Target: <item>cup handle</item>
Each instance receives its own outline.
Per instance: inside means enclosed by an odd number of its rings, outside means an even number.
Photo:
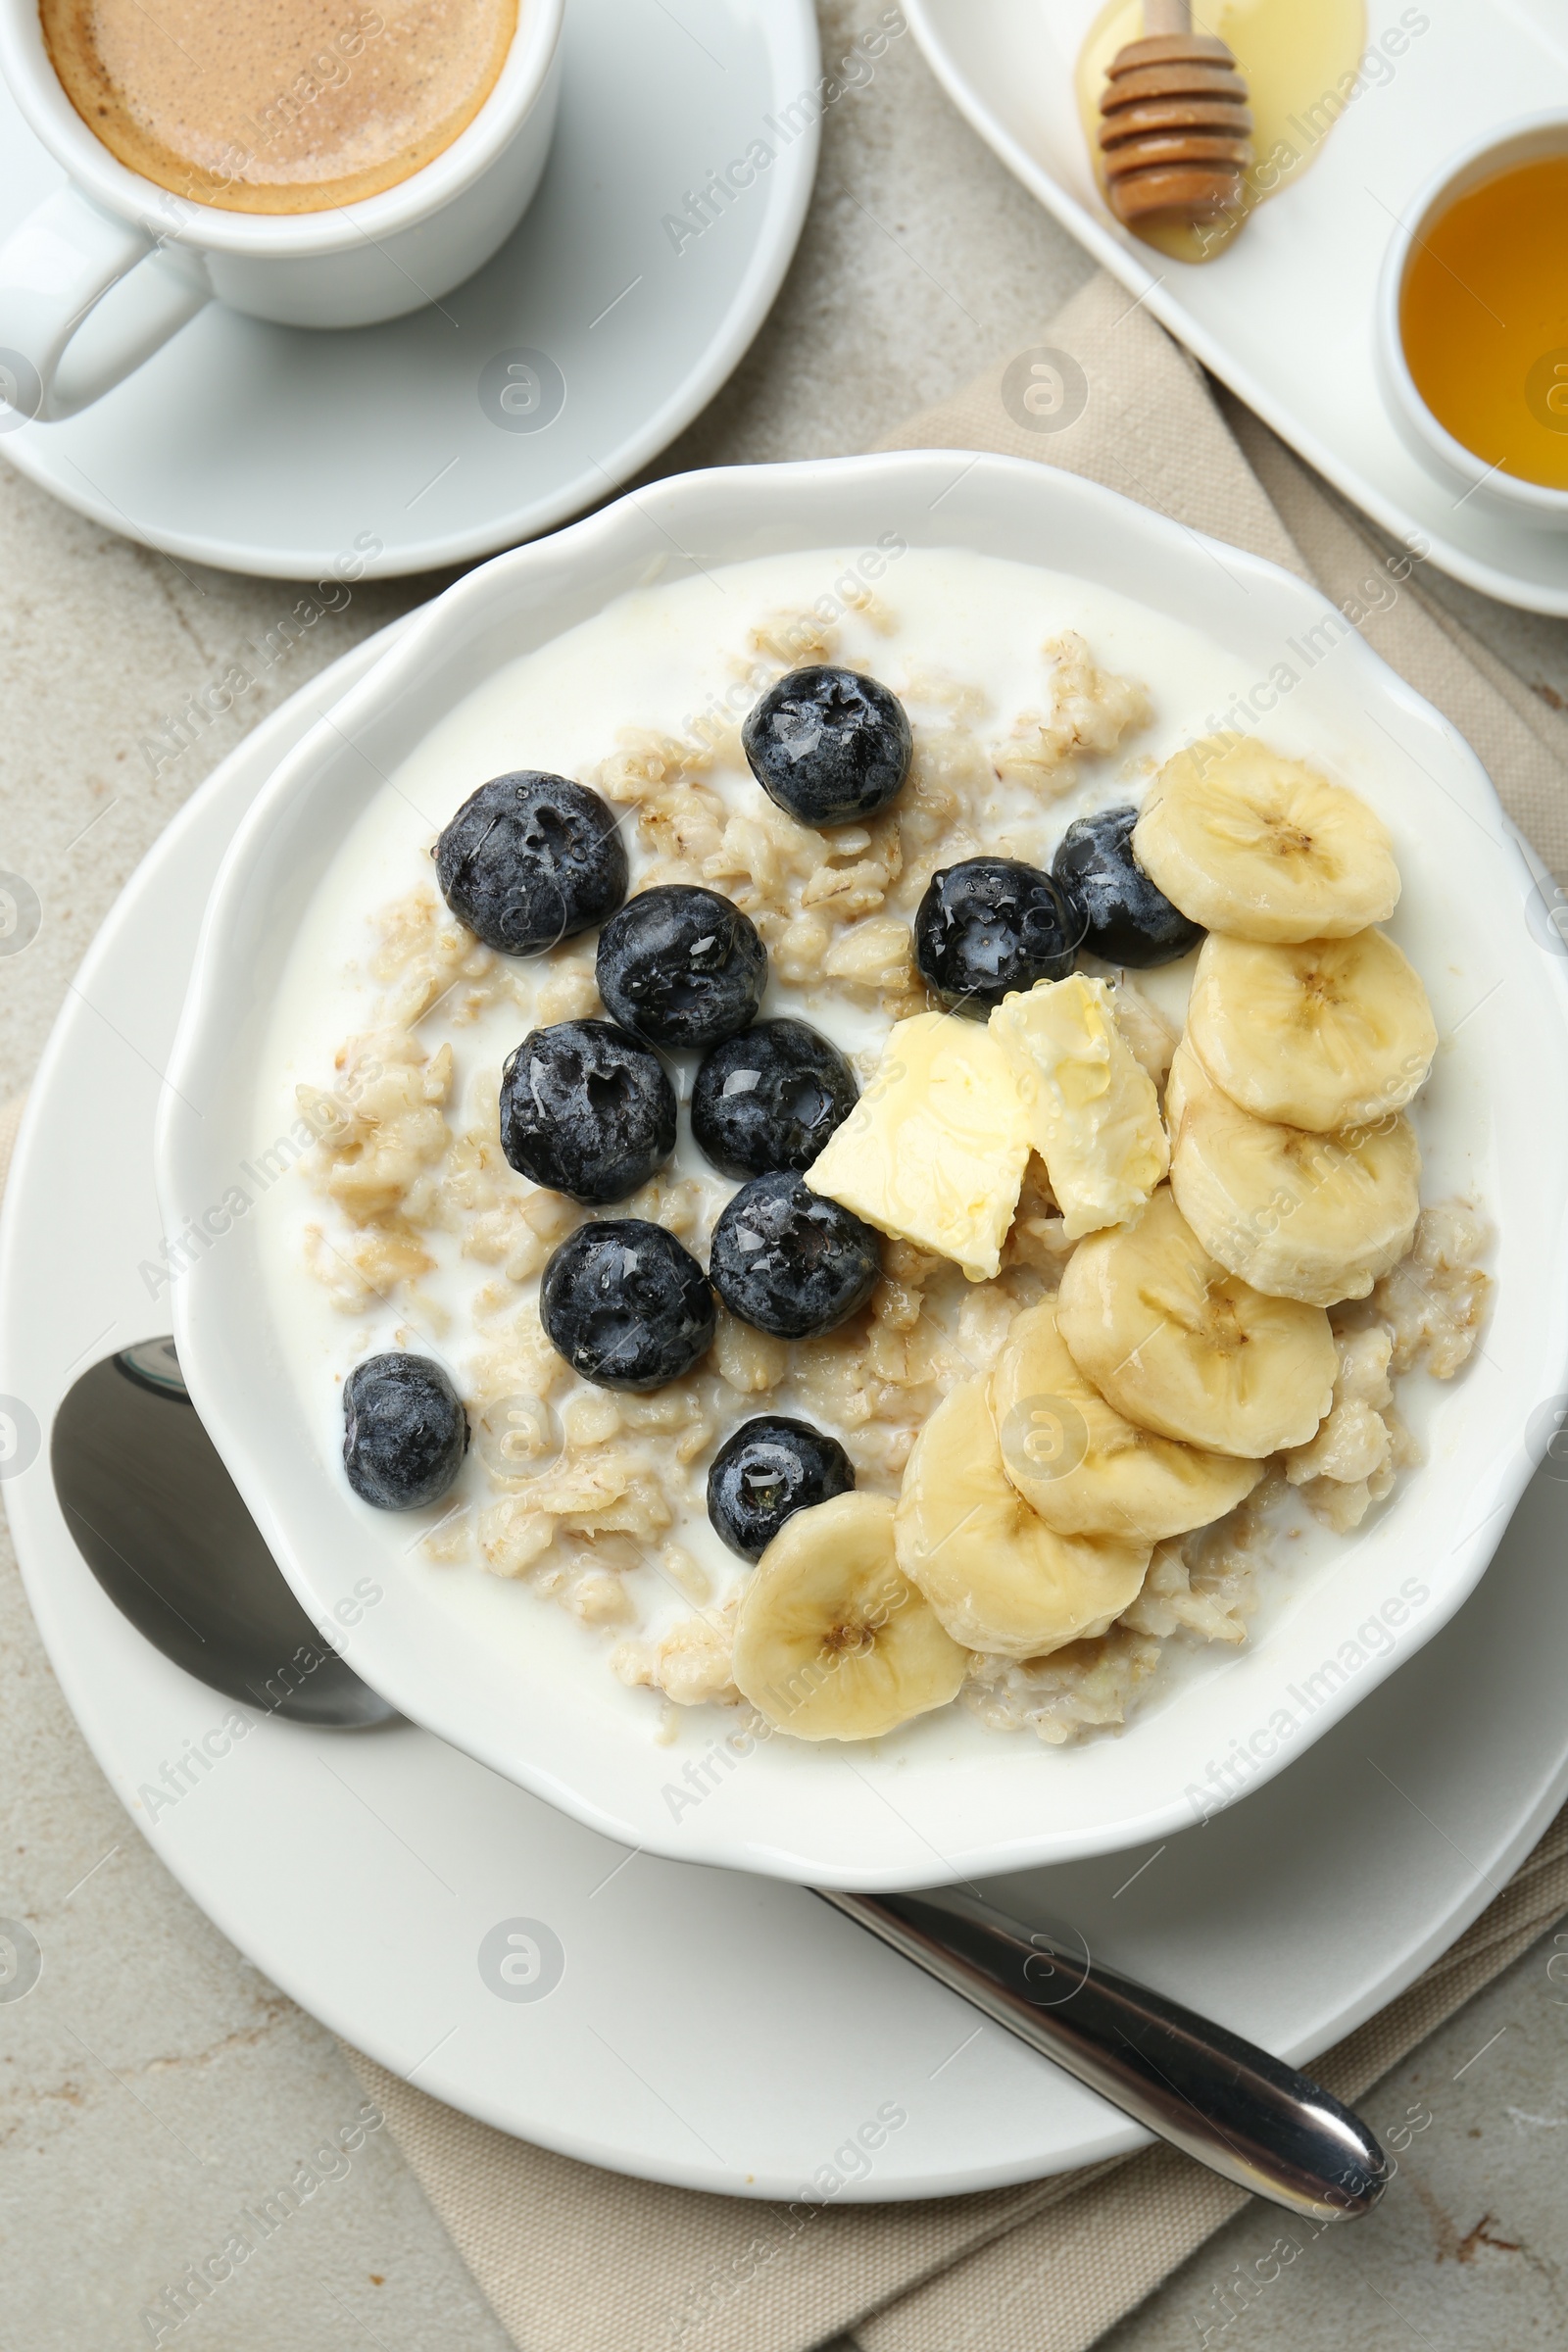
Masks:
[[[213,297],[197,258],[167,247],[146,229],[97,207],[69,184],[39,206],[0,249],[0,399],[16,417],[48,422],[66,419],[92,404],[145,362]],[[133,283],[103,317],[94,316],[105,294],[133,274]]]

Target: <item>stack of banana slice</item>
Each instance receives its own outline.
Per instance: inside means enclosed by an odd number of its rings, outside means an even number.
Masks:
[[[1408,1249],[1419,1211],[1420,1152],[1404,1108],[1426,1079],[1438,1040],[1423,985],[1405,956],[1377,925],[1392,913],[1401,888],[1389,837],[1377,815],[1353,793],[1244,737],[1208,737],[1169,761],[1153,783],[1133,835],[1134,855],[1158,887],[1210,934],[1199,956],[1184,1037],[1167,1083],[1166,1117],[1172,1145],[1170,1183],[1178,1206],[1206,1252],[1260,1293],[1321,1307],[1363,1297]]]
[[[1165,1095],[1170,1183],[1134,1093],[1103,1078],[1080,1133],[1065,1131],[1074,1095],[1058,1082],[1066,1055],[1088,1063],[1105,1012],[1101,983],[1063,983],[1048,998],[1011,1000],[992,1028],[1015,1070],[1058,1079],[1022,1097],[1049,1125],[1032,1139],[1082,1192],[1080,1240],[1055,1297],[1017,1315],[992,1377],[956,1386],[918,1434],[898,1503],[853,1494],[794,1515],[770,1546],[739,1607],[734,1671],[738,1688],[777,1727],[807,1739],[869,1739],[955,1696],[973,1655],[1028,1660],[1102,1635],[1139,1595],[1155,1543],[1212,1524],[1251,1493],[1270,1454],[1308,1443],[1332,1405],[1339,1357],[1326,1307],[1362,1297],[1407,1250],[1419,1212],[1420,1152],[1404,1107],[1425,1080],[1438,1041],[1421,979],[1382,930],[1401,887],[1385,827],[1358,796],[1250,739],[1223,735],[1195,744],[1160,770],[1132,838],[1137,860],[1176,907],[1208,930]],[[996,1051],[985,1031],[945,1031],[933,1024],[930,1047]],[[1014,1118],[1004,1184],[1016,1190]]]

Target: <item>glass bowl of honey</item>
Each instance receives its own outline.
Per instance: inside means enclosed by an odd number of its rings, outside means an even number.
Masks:
[[[1568,110],[1559,109],[1488,133],[1447,162],[1404,212],[1385,261],[1379,294],[1377,338],[1381,372],[1393,415],[1411,450],[1456,492],[1455,505],[1469,500],[1521,520],[1568,529]]]

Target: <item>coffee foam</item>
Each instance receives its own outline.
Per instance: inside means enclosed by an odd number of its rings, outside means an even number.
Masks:
[[[129,169],[187,199],[232,211],[282,214],[318,211],[352,203],[399,184],[443,152],[472,121],[494,87],[516,29],[518,0],[379,0],[375,7],[322,0],[41,0],[40,19],[48,52],[68,97],[89,129]]]

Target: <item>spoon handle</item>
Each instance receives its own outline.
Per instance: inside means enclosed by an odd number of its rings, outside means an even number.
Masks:
[[[1370,2211],[1388,2183],[1389,2162],[1364,2122],[1306,2076],[1225,2029],[1092,1959],[1090,1952],[1016,1922],[976,1897],[948,1889],[873,1896],[816,1889],[825,1899],[1148,2129],[1242,2187],[1290,2210],[1316,2218],[1350,2218]]]

